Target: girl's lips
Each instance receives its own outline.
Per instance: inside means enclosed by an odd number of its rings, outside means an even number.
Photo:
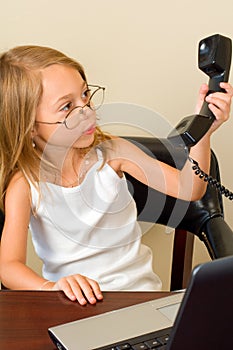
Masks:
[[[91,127],[86,130],[83,134],[86,135],[90,135],[94,133],[96,128],[95,125],[92,125]]]

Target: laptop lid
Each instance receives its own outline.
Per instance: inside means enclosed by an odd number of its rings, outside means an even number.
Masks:
[[[230,337],[233,332],[232,320],[233,310],[233,257],[229,257],[202,264],[193,270],[189,285],[185,293],[179,293],[163,298],[127,307],[95,316],[49,328],[49,334],[53,341],[59,349],[74,350],[79,349],[88,350],[100,348],[127,339],[135,337],[161,329],[174,326],[166,349],[171,350],[193,350],[200,349],[211,350],[225,348],[229,348]]]
[[[171,332],[169,341],[166,350],[192,350],[201,349],[210,350],[229,349],[233,347],[233,256],[230,256],[212,261],[198,266],[193,271],[192,276],[188,287],[178,312],[173,328]]]

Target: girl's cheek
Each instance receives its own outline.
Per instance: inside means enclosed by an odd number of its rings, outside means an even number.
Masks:
[[[48,142],[50,144],[60,146],[72,147],[73,143],[79,139],[82,135],[82,131],[78,128],[71,130],[66,129],[63,125],[60,127],[58,127],[56,131],[49,137]]]

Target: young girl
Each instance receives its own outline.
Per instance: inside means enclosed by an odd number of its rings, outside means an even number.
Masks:
[[[83,68],[79,63],[59,52],[50,48],[35,46],[21,46],[8,51],[0,56],[0,179],[1,209],[5,214],[5,221],[1,243],[1,281],[7,288],[16,289],[62,290],[72,300],[78,300],[79,304],[92,303],[102,299],[101,290],[157,290],[161,288],[161,281],[152,270],[151,251],[141,243],[141,232],[136,221],[137,214],[135,204],[127,188],[124,173],[128,173],[144,183],[169,195],[189,201],[198,199],[205,193],[206,184],[193,174],[189,162],[179,171],[146,155],[137,147],[128,141],[103,133],[97,125],[95,109],[102,103],[104,88],[88,84]],[[221,86],[227,93],[214,93],[205,98],[216,118],[211,128],[203,138],[191,151],[191,156],[199,162],[201,168],[208,173],[210,154],[210,135],[228,118],[233,90],[230,84],[222,82]],[[26,265],[26,252],[28,227],[29,225],[36,252],[43,262],[43,277],[39,276]],[[200,91],[199,108],[205,97],[208,87],[204,84]]]

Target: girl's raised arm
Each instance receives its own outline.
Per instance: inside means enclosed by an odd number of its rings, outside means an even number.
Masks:
[[[205,193],[207,184],[192,172],[192,164],[188,160],[181,171],[180,171],[154,159],[148,156],[137,147],[126,140],[119,139],[115,141],[115,152],[109,163],[118,174],[119,171],[126,172],[140,181],[162,192],[174,197],[190,201],[200,199]],[[216,119],[206,134],[195,146],[191,148],[190,156],[198,162],[200,167],[205,173],[209,173],[210,161],[210,138],[213,132],[223,123],[228,120],[230,112],[231,100],[233,93],[233,87],[228,83],[221,83],[221,86],[227,93],[217,92],[206,97],[206,101],[209,103],[209,107],[214,114]],[[200,88],[198,108],[201,106],[205,97],[208,87],[204,85]]]

